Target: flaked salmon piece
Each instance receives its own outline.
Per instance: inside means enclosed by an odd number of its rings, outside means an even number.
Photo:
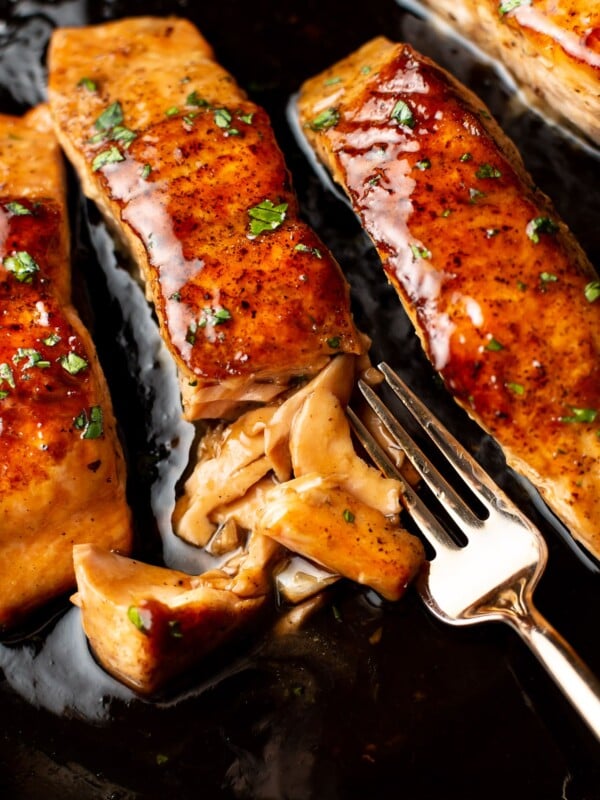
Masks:
[[[196,577],[179,571],[140,562],[92,545],[79,545],[73,550],[78,590],[72,601],[81,608],[83,626],[95,655],[107,671],[139,693],[150,695],[237,635],[247,635],[265,606],[270,585],[268,562],[276,552],[272,544],[256,536],[247,553],[247,565],[241,564],[233,577],[217,569]]]
[[[371,41],[345,59],[304,83],[297,102],[299,117],[309,143],[351,199],[354,208],[378,250],[387,276],[397,291],[429,357],[457,402],[501,444],[509,464],[532,481],[575,538],[600,557],[600,285],[597,274],[569,230],[558,218],[550,200],[534,187],[513,144],[505,137],[480,100],[443,70],[405,44],[395,44],[382,37]]]
[[[463,35],[481,47],[484,51],[504,64],[534,102],[542,101],[545,107],[556,117],[579,128],[596,143],[600,143],[600,4],[586,0],[424,0],[424,4],[438,13]]]
[[[298,207],[285,164],[265,111],[248,100],[231,76],[214,60],[213,51],[193,25],[182,19],[141,17],[89,27],[56,30],[49,51],[49,97],[59,139],[80,176],[86,195],[95,200],[139,267],[165,339],[178,367],[185,415],[190,419],[236,416],[242,403],[269,402],[299,377],[317,374],[336,353],[364,353],[367,343],[355,328],[349,309],[349,291],[338,264],[312,230],[299,218]]]
[[[131,521],[125,495],[125,469],[108,390],[91,338],[70,303],[69,239],[61,156],[47,108],[42,105],[21,118],[0,116],[0,629],[13,626],[46,601],[71,589],[75,584],[72,556],[73,543],[89,542],[127,552],[131,544]]]

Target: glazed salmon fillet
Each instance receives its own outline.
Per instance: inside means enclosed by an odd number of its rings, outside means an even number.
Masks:
[[[586,0],[463,0],[425,0],[425,5],[434,10],[490,55],[505,64],[529,96],[541,100],[555,115],[576,126],[595,142],[600,144],[600,4]]]
[[[58,137],[78,173],[86,194],[96,202],[137,263],[157,314],[161,331],[178,367],[185,416],[189,419],[231,417],[247,402],[269,402],[299,377],[317,374],[336,353],[362,353],[366,347],[350,316],[348,288],[338,265],[310,228],[298,218],[298,208],[284,161],[265,112],[247,99],[230,75],[215,62],[211,48],[191,23],[177,18],[131,18],[92,27],[56,30],[49,51],[49,97]]]
[[[547,197],[535,189],[512,143],[504,136],[480,101],[447,73],[407,46],[379,37],[303,85],[296,105],[308,142],[346,192],[379,253],[388,279],[394,285],[429,357],[457,402],[501,444],[510,465],[531,480],[571,533],[598,557],[600,553],[600,285],[597,274],[565,225],[558,218]]]
[[[127,552],[131,543],[131,521],[125,495],[125,469],[108,390],[90,336],[70,303],[69,237],[62,160],[47,107],[40,106],[21,118],[0,115],[0,629],[20,623],[32,610],[75,586],[72,552],[74,543],[90,543]]]

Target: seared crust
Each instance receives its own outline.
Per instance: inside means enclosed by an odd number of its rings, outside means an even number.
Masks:
[[[365,346],[350,317],[348,290],[338,265],[300,218],[285,165],[265,112],[247,100],[232,78],[213,59],[211,49],[192,25],[181,19],[135,18],[89,28],[56,30],[49,54],[49,95],[59,138],[81,178],[86,193],[97,202],[139,265],[166,341],[179,368],[185,413],[189,419],[233,414],[239,401],[272,399],[296,376],[317,373],[336,352],[362,353]],[[115,102],[122,108],[122,123],[133,140],[117,139],[113,129],[103,136],[97,120]],[[254,234],[250,230],[250,210],[265,202],[276,207],[274,228]],[[112,147],[117,161],[98,167],[95,158]]]
[[[131,542],[131,520],[125,497],[125,472],[108,390],[89,335],[68,300],[70,277],[68,237],[61,158],[47,108],[39,107],[22,118],[0,116],[0,394],[0,628],[16,624],[34,608],[75,586],[71,546],[76,542],[90,542],[128,552]],[[33,271],[20,271],[18,258]]]
[[[503,447],[509,463],[532,481],[555,512],[593,553],[600,555],[600,304],[585,288],[599,278],[568,230],[557,218],[548,199],[534,188],[513,145],[502,134],[481,102],[440,68],[405,45],[378,38],[303,86],[297,106],[309,142],[347,193],[378,250],[390,282],[395,286],[430,358],[454,397]]]
[[[470,39],[491,55],[504,63],[529,95],[534,97],[555,116],[578,127],[594,141],[600,144],[600,4],[586,0],[530,0],[520,3],[502,3],[497,0],[424,0],[424,3],[457,27],[460,33]]]

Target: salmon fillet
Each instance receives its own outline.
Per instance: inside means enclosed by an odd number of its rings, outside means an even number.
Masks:
[[[47,600],[71,589],[75,583],[72,555],[73,543],[90,543],[128,552],[131,542],[131,519],[125,496],[125,471],[108,389],[89,335],[70,303],[69,238],[61,156],[47,107],[42,106],[21,118],[0,115],[0,629],[15,625]]]
[[[346,192],[377,249],[390,282],[394,285],[429,357],[455,399],[503,447],[508,463],[532,482],[575,537],[600,557],[600,287],[597,274],[565,225],[557,217],[548,198],[535,188],[513,144],[504,136],[480,101],[443,70],[405,45],[378,38],[304,84],[296,107],[309,143]]]
[[[434,10],[490,55],[504,63],[525,90],[567,123],[576,126],[595,142],[600,144],[600,4],[586,0],[458,0],[424,0],[424,4]]]
[[[78,173],[86,194],[96,202],[137,263],[158,317],[161,331],[179,370],[184,412],[188,419],[236,416],[242,403],[271,400],[299,377],[316,374],[338,352],[363,353],[366,343],[355,328],[349,310],[348,288],[338,265],[310,228],[300,220],[289,176],[265,111],[247,99],[230,75],[215,62],[211,48],[190,22],[175,18],[131,18],[92,27],[56,30],[49,50],[49,97],[58,137]]]

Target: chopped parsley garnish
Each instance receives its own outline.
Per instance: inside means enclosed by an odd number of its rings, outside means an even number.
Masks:
[[[207,100],[198,95],[197,91],[193,90],[187,97],[185,102],[186,106],[190,106],[199,108],[203,107],[207,107],[209,104]]]
[[[502,0],[498,6],[498,10],[501,16],[503,16],[524,4],[525,0]],[[529,0],[527,0],[527,4],[529,4]]]
[[[92,93],[97,91],[97,83],[88,77],[82,77],[77,84],[78,87],[82,87]]]
[[[5,205],[6,210],[15,216],[21,216],[32,215],[33,212],[20,203],[15,201],[11,201]]]
[[[107,149],[97,154],[92,162],[92,170],[97,171],[107,165],[124,161],[125,158],[116,146],[112,146]]]
[[[34,274],[40,270],[39,266],[27,251],[18,251],[9,256],[4,259],[3,264],[8,271],[12,272],[17,280],[22,283],[31,283]]]
[[[116,126],[121,125],[123,121],[123,115],[122,106],[118,100],[107,107],[96,120],[94,124],[95,128],[100,131],[110,131]]]
[[[196,335],[198,327],[198,323],[194,320],[189,324],[185,339],[190,345],[194,345],[196,339]]]
[[[334,126],[338,123],[340,116],[339,111],[334,108],[329,108],[320,113],[307,124],[313,130],[318,131],[325,130]]]
[[[486,195],[485,193],[477,189],[473,188],[469,188],[469,192],[470,204],[474,204],[480,199],[485,197]]]
[[[459,161],[463,162],[464,163],[469,161],[472,160],[472,156],[470,152],[465,152],[460,156]]]
[[[43,344],[50,347],[54,347],[62,339],[59,335],[55,333],[51,333],[50,335],[46,337],[41,340]]]
[[[101,406],[92,406],[88,412],[84,408],[74,420],[74,425],[76,429],[82,431],[81,438],[86,439],[93,439],[100,438],[103,434],[103,412]]]
[[[327,344],[330,348],[335,349],[339,349],[341,342],[340,337],[332,337],[328,339],[327,340]]]
[[[315,247],[310,247],[302,243],[295,244],[294,250],[300,252],[304,252],[309,253],[320,259],[323,257],[319,249]]]
[[[236,117],[241,121],[248,125],[251,125],[253,120],[254,114],[254,112],[243,113],[239,112]]]
[[[336,85],[342,81],[342,78],[338,76],[332,76],[324,81],[323,85],[326,86]]]
[[[65,371],[72,375],[75,375],[84,370],[89,366],[88,361],[84,358],[73,352],[69,352],[67,355],[63,356],[58,361]]]
[[[112,139],[116,141],[121,141],[124,147],[128,148],[133,141],[137,136],[135,132],[128,128],[119,124],[112,129]]]
[[[179,291],[174,291],[169,297],[169,299],[174,301],[176,302],[180,302],[181,300],[181,295]]]
[[[547,217],[537,217],[531,220],[530,220],[526,227],[526,234],[531,241],[536,244],[540,242],[540,234],[554,235],[558,232],[559,226],[554,221]]]
[[[127,609],[127,616],[129,620],[137,629],[143,633],[149,633],[151,626],[151,615],[148,611],[132,605]]]
[[[506,386],[511,392],[522,397],[525,393],[525,389],[522,384],[511,382],[507,382]]]
[[[165,110],[166,117],[167,116],[173,116],[179,113],[179,109],[177,106],[173,106]]]
[[[398,100],[395,104],[389,117],[394,120],[399,124],[414,129],[416,122],[409,106],[402,100]]]
[[[591,303],[596,301],[600,296],[600,281],[592,281],[585,286],[584,290],[584,294],[587,301]]]
[[[556,275],[552,273],[545,272],[540,273],[541,290],[546,291],[548,284],[553,283],[559,281]]]
[[[5,362],[0,364],[0,384],[5,383],[11,388],[15,389],[15,382],[13,373],[11,367]]]
[[[596,409],[571,407],[571,416],[560,417],[560,421],[564,423],[593,423],[596,419],[598,412]]]
[[[368,74],[372,71],[372,67],[369,65],[365,65],[360,69],[361,74],[367,75]]]
[[[37,350],[30,348],[18,348],[17,352],[12,358],[13,364],[17,365],[24,359],[26,359],[26,363],[22,365],[21,369],[24,370],[29,369],[33,367],[46,368],[50,366],[50,362],[43,359],[41,354]]]
[[[229,127],[232,121],[232,116],[230,112],[225,108],[218,108],[213,110],[214,116],[215,124],[219,127],[224,129]]]
[[[483,179],[492,178],[500,178],[502,174],[500,170],[492,165],[488,163],[484,163],[478,167],[475,174],[477,178]]]
[[[232,316],[229,310],[224,307],[220,306],[218,307],[206,307],[202,310],[202,314],[199,323],[199,327],[203,328],[208,325],[212,325],[214,326],[223,324],[231,320]]]
[[[143,167],[140,174],[143,180],[147,180],[151,173],[152,169],[151,165],[146,163]]]
[[[505,349],[503,345],[496,339],[492,336],[486,345],[485,344],[485,349],[490,351],[497,352]]]
[[[426,158],[424,158],[417,162],[416,162],[415,166],[420,170],[423,171],[427,170],[431,168],[431,163],[430,159]]]
[[[348,509],[344,509],[343,514],[343,518],[346,523],[353,523],[355,520],[355,515]]]
[[[518,280],[517,283],[517,288],[521,291],[525,291],[527,288],[527,284],[520,280]]]
[[[285,218],[288,206],[287,202],[275,205],[271,200],[267,199],[248,210],[248,214],[250,218],[249,229],[250,233],[253,237],[265,232],[269,232],[274,230],[282,224]]]
[[[446,208],[441,214],[442,217],[446,218],[450,216],[452,212],[452,209],[448,208]]]
[[[420,247],[415,244],[411,244],[410,248],[412,252],[414,260],[423,259],[430,259],[432,254],[430,250],[424,247]]]

